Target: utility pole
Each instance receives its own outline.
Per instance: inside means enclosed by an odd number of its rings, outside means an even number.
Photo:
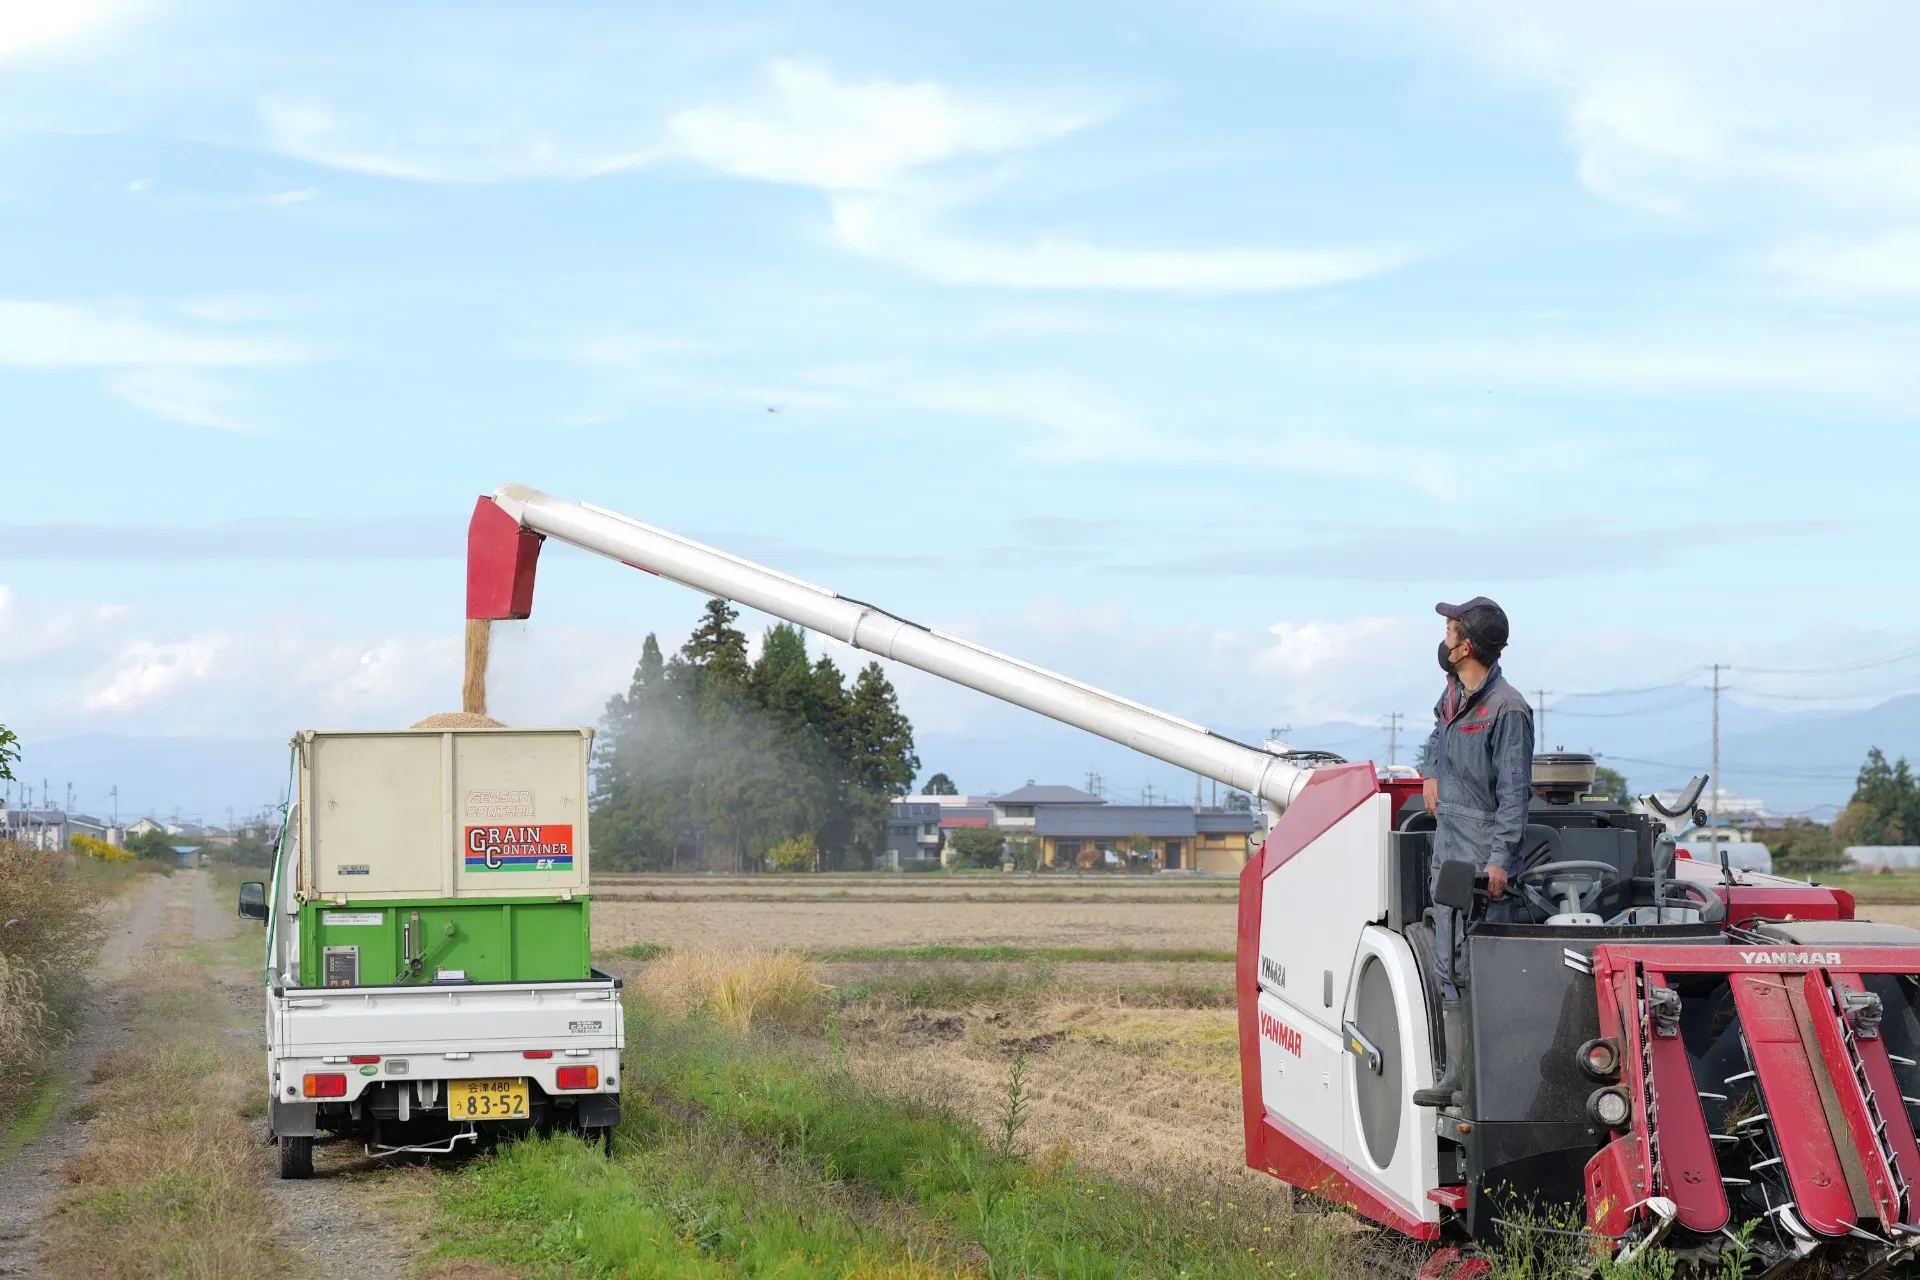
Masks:
[[[1389,741],[1388,760],[1389,768],[1397,764],[1397,738],[1399,725],[1403,717],[1403,713],[1397,711],[1388,714],[1387,723]]]
[[[112,808],[113,824],[116,828],[119,826],[118,815],[118,793],[117,783],[109,789],[112,799]]]
[[[1547,720],[1547,706],[1546,699],[1551,691],[1536,689],[1536,696],[1534,706],[1538,722],[1537,729],[1536,742],[1544,751],[1547,738],[1546,730]]]
[[[1719,677],[1724,665],[1716,663],[1712,665],[1712,756],[1710,786],[1710,832],[1712,861],[1717,865],[1721,865],[1719,814],[1719,798],[1721,790],[1720,767],[1720,715],[1719,711],[1721,686]]]

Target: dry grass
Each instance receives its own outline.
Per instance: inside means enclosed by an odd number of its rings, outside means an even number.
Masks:
[[[854,947],[896,948],[941,945],[1108,949],[1119,947],[1233,951],[1237,934],[1237,907],[1231,898],[1201,900],[1167,894],[1120,901],[981,900],[977,901],[809,899],[798,892],[804,876],[783,881],[798,887],[792,895],[765,901],[730,901],[722,898],[648,901],[597,894],[592,912],[595,949],[612,950],[637,942],[728,950],[767,947],[820,950]],[[768,886],[784,883],[767,876]]]
[[[82,859],[39,852],[16,842],[0,842],[0,1115],[4,1115],[34,1093],[48,1065],[49,1051],[64,1044],[86,995],[86,979],[105,929],[98,911],[115,876],[132,876],[118,868],[96,869]]]
[[[41,985],[33,969],[0,953],[0,1064],[25,1063],[36,1053],[41,1031],[48,1018],[48,1009],[42,998]]]
[[[1291,1194],[1279,1182],[1244,1169],[1236,1032],[1231,1011],[1210,1009],[1140,1011],[1109,1001],[1058,1000],[1020,1007],[978,1006],[944,1013],[853,1004],[839,1014],[853,1070],[874,1088],[923,1099],[993,1127],[1005,1105],[1012,1047],[1024,1043],[1029,1055],[1024,1074],[1028,1113],[1022,1133],[1022,1148],[1185,1201],[1224,1203],[1271,1212],[1288,1212]]]
[[[793,951],[753,950],[731,953],[689,949],[674,951],[648,964],[637,983],[640,994],[658,1009],[677,1015],[702,1011],[742,1034],[756,1025],[793,1029],[811,1029],[820,1026],[822,988],[813,965],[803,956]]]
[[[41,1272],[58,1280],[125,1280],[156,1276],[228,1280],[275,1275],[284,1269],[283,1255],[275,1248],[268,1201],[254,1179],[258,1165],[242,1113],[259,1105],[258,1059],[231,1050],[221,995],[204,968],[184,957],[193,940],[183,932],[163,936],[120,986],[132,1032],[131,1046],[105,1054],[94,1065],[88,1104],[98,1112],[83,1150],[64,1169],[71,1184],[50,1226]]]

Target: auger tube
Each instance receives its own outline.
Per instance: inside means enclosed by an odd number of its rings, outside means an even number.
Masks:
[[[854,600],[602,508],[570,502],[521,485],[507,483],[495,491],[491,501],[522,529],[563,541],[708,594],[731,600],[869,652],[945,678],[1263,798],[1276,810],[1283,810],[1301,791],[1311,771],[1280,755],[1215,734],[1206,728],[899,617],[873,605]],[[523,566],[524,585],[515,587],[530,608],[531,562]],[[521,612],[475,613],[470,580],[469,616],[526,616]]]

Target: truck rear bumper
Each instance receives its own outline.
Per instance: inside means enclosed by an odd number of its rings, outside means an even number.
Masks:
[[[619,1094],[625,1031],[617,981],[607,978],[576,983],[480,984],[453,987],[280,989],[269,996],[269,1096],[278,1104],[351,1104],[377,1084],[403,1085],[410,1102],[428,1110],[445,1099],[447,1081],[522,1078],[552,1100]]]
[[[314,1102],[340,1103],[356,1101],[368,1088],[385,1082],[413,1086],[412,1093],[423,1108],[446,1097],[445,1082],[457,1080],[523,1078],[554,1099],[591,1095],[619,1095],[620,1059],[618,1048],[575,1049],[543,1059],[527,1059],[521,1051],[471,1051],[454,1054],[417,1052],[380,1055],[377,1062],[354,1064],[354,1055],[288,1056],[275,1058],[271,1065],[272,1098],[283,1104]],[[585,1087],[562,1087],[560,1072],[583,1067],[592,1083]]]

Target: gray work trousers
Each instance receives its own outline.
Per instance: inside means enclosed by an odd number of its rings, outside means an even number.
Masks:
[[[1434,957],[1444,999],[1457,999],[1463,996],[1468,985],[1465,933],[1469,919],[1467,913],[1435,902],[1431,908],[1434,931]],[[1518,890],[1510,882],[1502,896],[1489,902],[1481,918],[1491,923],[1512,923],[1518,921]],[[1435,862],[1429,895],[1436,889],[1440,863]]]

